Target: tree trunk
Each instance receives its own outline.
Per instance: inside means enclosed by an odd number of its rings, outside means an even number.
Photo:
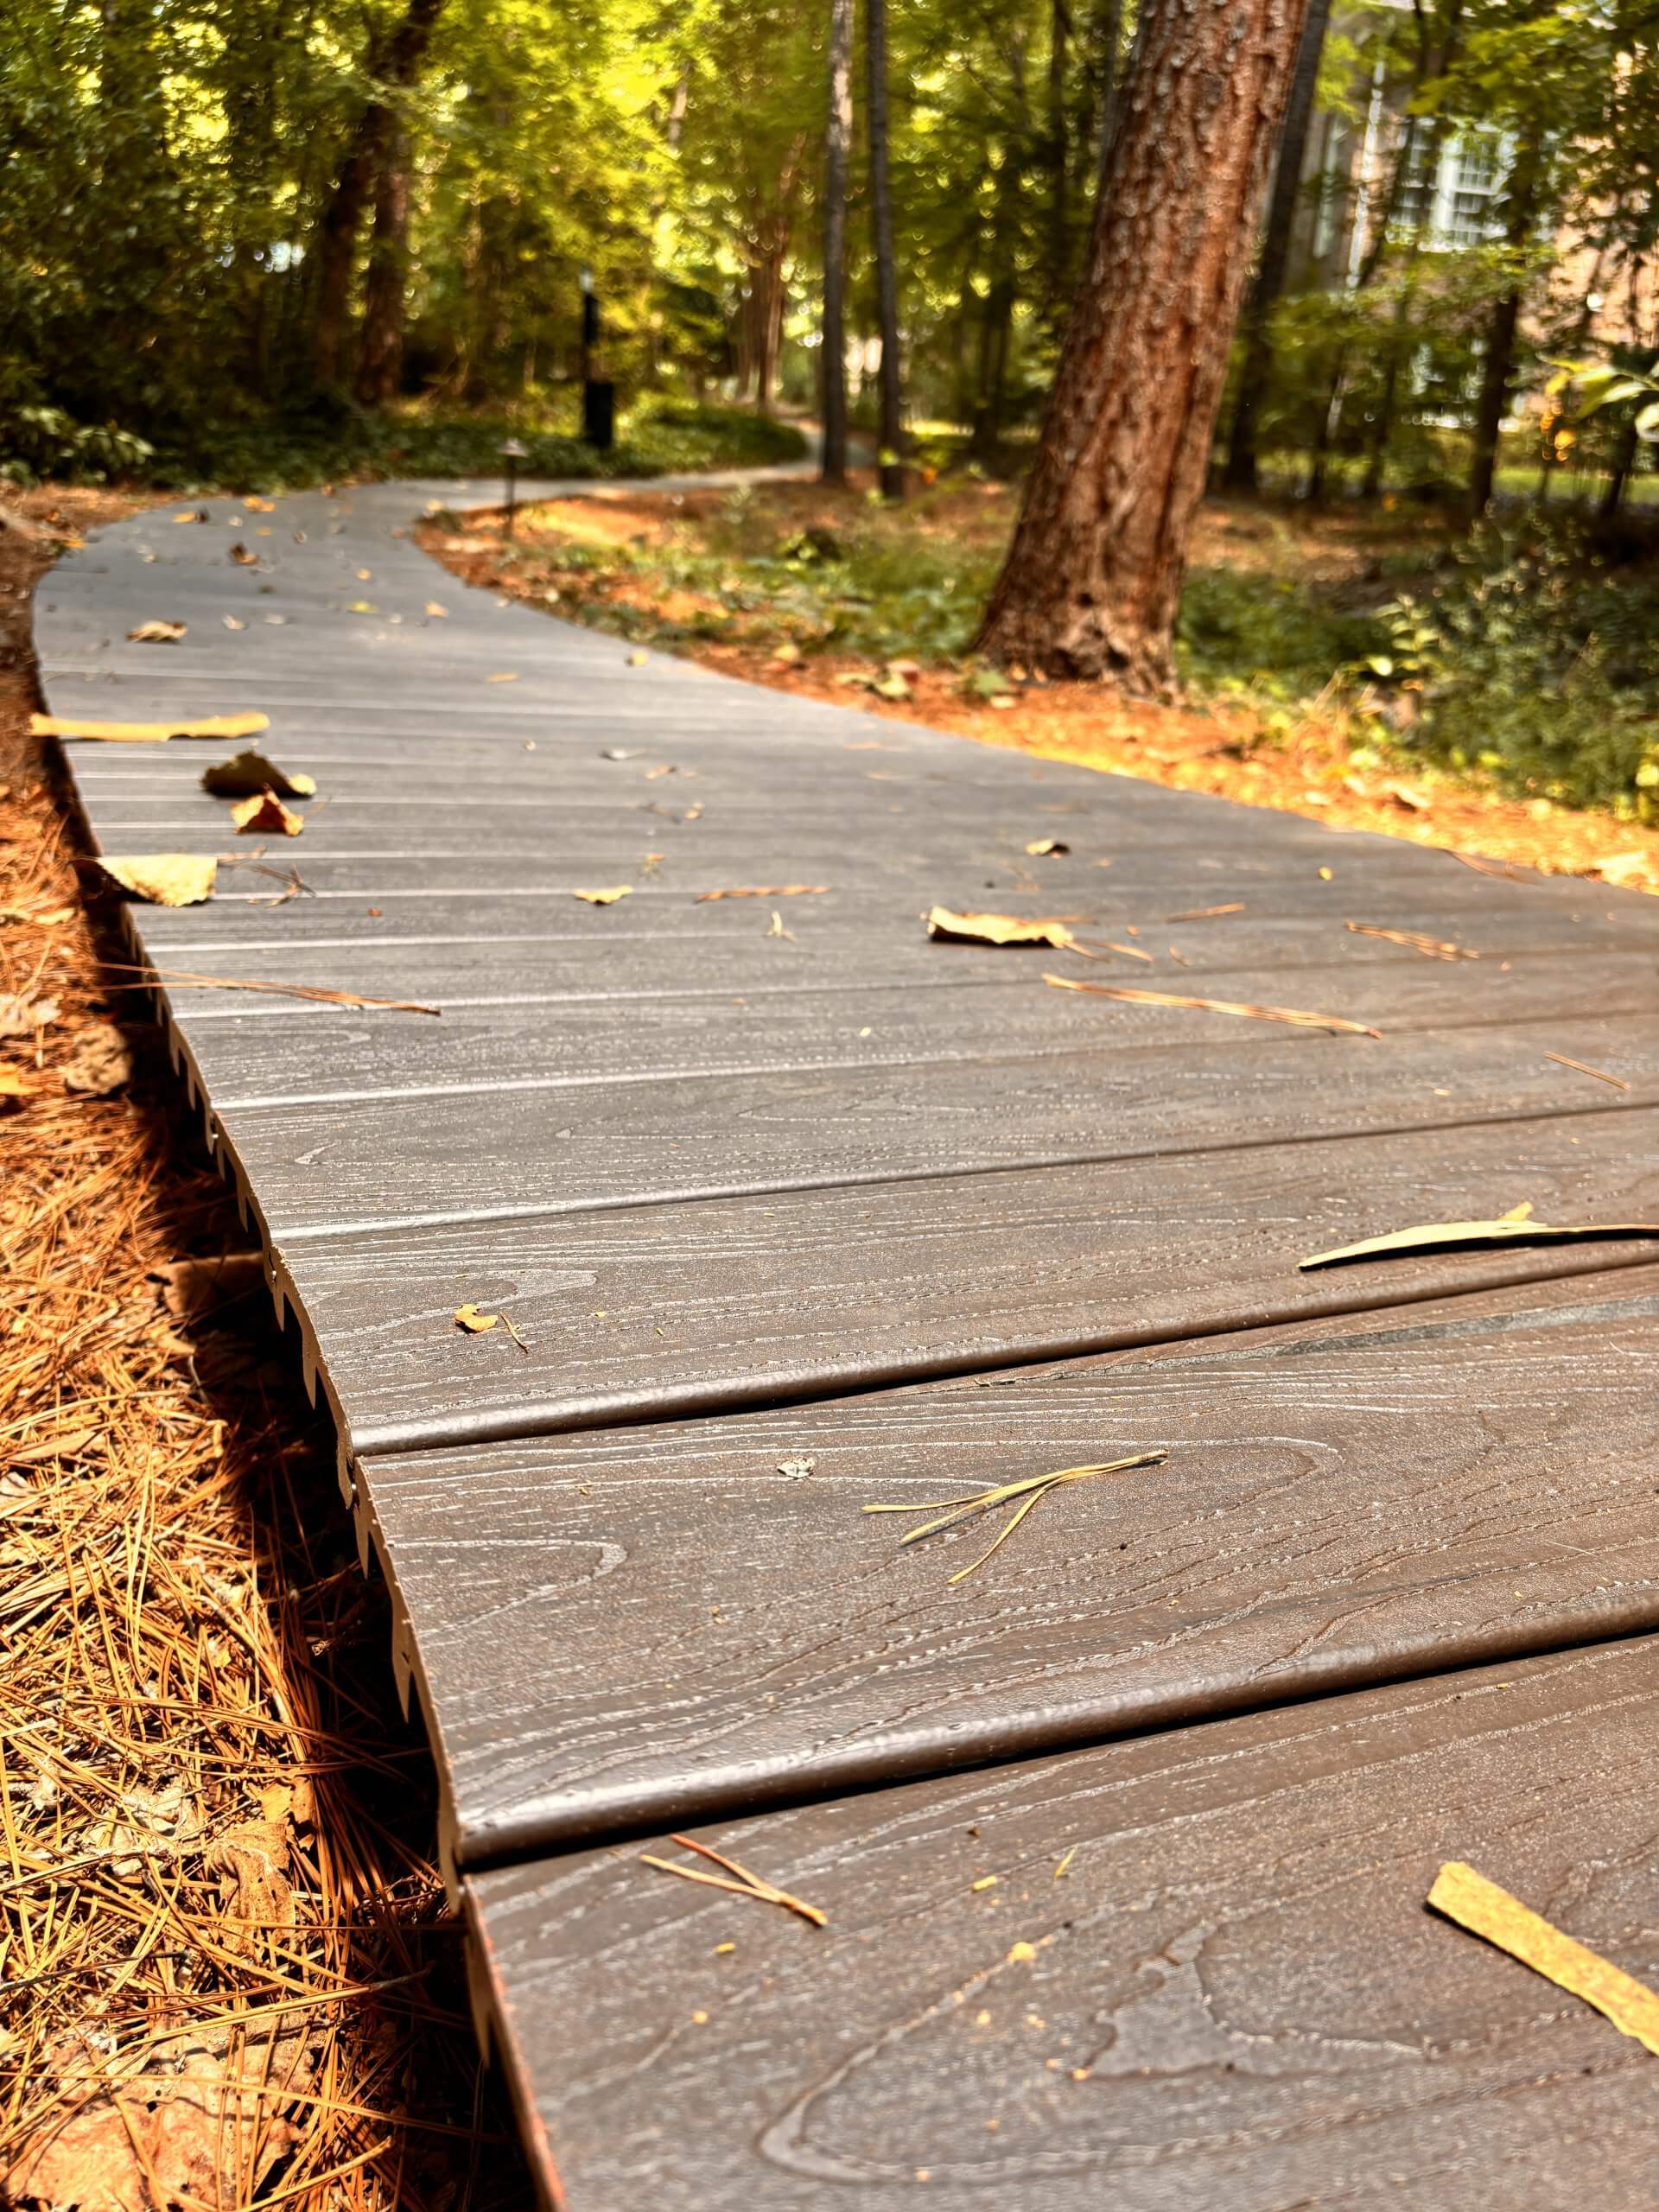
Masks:
[[[1052,318],[1064,311],[1066,299],[1071,228],[1070,213],[1071,159],[1066,105],[1066,54],[1072,26],[1067,0],[1052,0],[1047,79],[1047,149],[1051,170],[1046,309]]]
[[[1471,516],[1478,521],[1485,512],[1492,499],[1502,423],[1507,410],[1523,298],[1523,281],[1518,275],[1514,285],[1496,302],[1489,327],[1474,433],[1468,502]],[[1506,244],[1517,252],[1523,248],[1535,226],[1543,171],[1543,155],[1535,142],[1522,144],[1509,181]]]
[[[1104,180],[1120,111],[1123,0],[1104,0],[1099,20],[1101,69],[1096,170],[1096,188]]]
[[[900,367],[893,218],[888,173],[887,80],[885,0],[866,0],[866,35],[868,86],[867,102],[873,242],[876,270],[878,315],[881,348],[880,371],[880,486],[884,498],[901,500],[905,491]]]
[[[375,181],[373,232],[368,265],[356,383],[356,397],[366,405],[381,405],[396,397],[401,386],[404,334],[407,240],[411,181],[410,145],[407,132],[396,127],[386,132],[385,148]]]
[[[1019,523],[977,640],[990,657],[1064,677],[1116,679],[1135,692],[1167,697],[1175,690],[1172,650],[1190,528],[1205,487],[1211,439],[1272,154],[1287,99],[1308,0],[1144,0],[1131,72],[1095,219],[1088,257]]]
[[[316,254],[316,302],[313,345],[314,371],[320,383],[337,385],[343,375],[356,251],[362,220],[394,127],[394,105],[377,92],[360,110],[321,219]],[[376,83],[396,92],[405,91],[416,79],[446,0],[408,0],[404,16],[383,48],[370,56],[369,73]]]
[[[852,128],[851,75],[855,0],[830,0],[829,54],[829,91],[824,150],[823,217],[823,287],[821,334],[823,442],[822,479],[828,485],[845,485],[848,467],[848,405],[845,351],[845,251],[848,173]]]
[[[1330,14],[1331,0],[1310,0],[1287,106],[1258,267],[1243,319],[1245,344],[1223,483],[1233,493],[1255,493],[1258,488],[1257,438],[1260,410],[1273,367],[1268,320],[1285,288],[1295,213],[1298,208],[1319,63]]]

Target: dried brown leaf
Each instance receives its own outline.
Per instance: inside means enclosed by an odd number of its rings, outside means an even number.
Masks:
[[[317,785],[309,775],[287,772],[251,747],[204,769],[200,780],[202,788],[211,795],[228,798],[243,798],[270,791],[281,798],[314,797]]]
[[[137,643],[175,642],[186,636],[188,626],[181,622],[161,620],[150,620],[142,623],[126,633],[128,641]]]
[[[1263,1007],[1111,986],[1045,973],[1044,982],[1053,988],[1093,994],[1128,1002],[1211,1012],[1376,1038],[1382,1033],[1376,1028],[1344,1019],[1300,1010]]]
[[[217,864],[213,857],[184,854],[158,854],[143,855],[100,856],[98,865],[116,883],[134,896],[151,903],[173,907],[199,904],[211,897],[215,885]]]
[[[33,998],[26,994],[0,994],[0,1038],[24,1036],[49,1025],[57,1019],[60,1010],[59,1001],[50,998]]]
[[[60,1065],[59,1072],[67,1091],[97,1096],[108,1096],[130,1080],[133,1071],[132,1052],[122,1032],[111,1023],[91,1023],[78,1033],[71,1057]]]

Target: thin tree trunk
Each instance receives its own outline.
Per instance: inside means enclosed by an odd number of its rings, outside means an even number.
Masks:
[[[337,385],[343,373],[356,252],[362,222],[395,121],[393,105],[377,93],[360,110],[321,219],[316,255],[316,302],[313,345],[314,369],[319,382]],[[383,49],[370,57],[370,74],[378,83],[401,92],[415,82],[446,0],[408,0],[405,14]]]
[[[1189,0],[1144,0],[1132,68],[1096,216],[1086,264],[1018,526],[978,637],[990,657],[1059,677],[1117,679],[1133,691],[1166,697],[1173,692],[1173,639],[1191,525],[1205,487],[1211,443],[1274,144],[1287,105],[1308,0],[1236,0],[1197,8]]]
[[[1066,103],[1066,56],[1072,23],[1067,0],[1052,0],[1047,79],[1047,133],[1051,179],[1046,306],[1051,317],[1062,312],[1065,304],[1071,232],[1070,207],[1071,162]]]
[[[1598,519],[1605,524],[1616,518],[1624,497],[1629,480],[1637,458],[1638,440],[1633,415],[1624,429],[1615,454],[1612,472],[1605,487],[1598,506]]]
[[[395,126],[386,133],[384,152],[375,179],[373,230],[366,281],[356,384],[357,397],[367,405],[382,405],[395,397],[401,386],[404,335],[408,228],[411,184],[410,145],[407,131]]]
[[[901,384],[893,216],[888,171],[887,86],[886,0],[866,0],[866,35],[868,73],[867,125],[868,134],[871,210],[881,353],[880,377],[880,486],[884,498],[901,500],[905,491]]]
[[[1121,108],[1123,0],[1103,0],[1099,20],[1102,57],[1099,105],[1097,118],[1098,141],[1096,164],[1096,194],[1106,173]]]
[[[1475,425],[1468,499],[1470,513],[1477,521],[1489,508],[1493,494],[1502,423],[1507,410],[1523,298],[1524,280],[1520,276],[1495,305],[1489,327]],[[1510,179],[1506,245],[1519,252],[1534,229],[1543,175],[1543,155],[1536,142],[1522,145]]]
[[[823,286],[821,334],[823,442],[822,479],[828,485],[845,485],[848,467],[848,405],[845,351],[845,253],[848,174],[852,129],[851,80],[855,0],[830,0],[828,105],[824,145]]]
[[[1287,106],[1258,267],[1243,319],[1245,344],[1223,484],[1233,493],[1255,493],[1258,488],[1258,413],[1269,381],[1273,363],[1268,327],[1271,313],[1284,291],[1295,215],[1298,208],[1319,64],[1330,14],[1331,0],[1310,0]]]

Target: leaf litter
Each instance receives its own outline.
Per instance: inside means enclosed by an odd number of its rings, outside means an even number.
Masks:
[[[265,790],[233,804],[230,816],[238,835],[279,834],[291,838],[303,833],[304,817],[288,807],[274,791]]]
[[[1028,1513],[1055,1489],[1103,1475],[1122,1473],[1164,1464],[1170,1455],[1167,1447],[1157,1447],[1107,1463],[1095,1463],[1050,1471],[953,1499],[922,1503],[870,1503],[861,1509],[867,1515],[925,1512],[938,1516],[923,1525],[911,1529],[900,1539],[899,1549],[954,1528],[984,1513],[1020,1501],[991,1545],[968,1566],[948,1578],[952,1586],[968,1578],[988,1560],[1014,1532]]]
[[[1551,1226],[1533,1219],[1530,1202],[1524,1202],[1495,1219],[1446,1222],[1409,1227],[1311,1255],[1299,1262],[1302,1271],[1355,1262],[1459,1248],[1539,1244],[1562,1242],[1659,1237],[1659,1223],[1596,1224],[1573,1226]]]

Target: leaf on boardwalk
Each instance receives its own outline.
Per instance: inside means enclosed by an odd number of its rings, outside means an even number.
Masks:
[[[1361,1260],[1467,1247],[1538,1244],[1563,1242],[1659,1236],[1659,1223],[1603,1224],[1561,1227],[1550,1226],[1531,1219],[1531,1205],[1524,1204],[1497,1219],[1449,1222],[1414,1226],[1309,1256],[1299,1263],[1303,1271]]]
[[[500,683],[515,682],[519,680],[518,672],[514,671],[492,673],[484,679],[490,683]]]
[[[1393,943],[1431,958],[1448,962],[1478,959],[1481,956],[1477,952],[1459,946],[1451,941],[1436,939],[1424,933],[1363,924],[1349,919],[1344,922],[1344,927],[1349,932]]]
[[[200,779],[202,788],[212,795],[227,798],[238,798],[270,791],[282,798],[314,796],[318,786],[309,775],[286,772],[255,749],[245,749],[228,760],[215,764],[204,770]]]
[[[236,632],[243,631],[247,626],[245,621],[234,616],[227,614],[222,618],[223,626],[230,631]]]
[[[571,893],[575,898],[593,905],[606,906],[614,903],[632,894],[632,887],[628,884],[601,888],[576,888]]]
[[[37,714],[30,715],[31,734],[67,740],[112,742],[163,742],[174,738],[203,738],[231,740],[255,734],[269,728],[269,717],[258,712],[238,715],[168,722],[124,722],[93,721],[75,717],[58,717]]]
[[[823,894],[830,887],[820,885],[793,884],[779,886],[744,887],[717,889],[696,894],[694,903],[706,903],[718,900],[755,897],[772,898]]]
[[[1043,979],[1051,987],[1106,996],[1121,1001],[1210,1012],[1376,1038],[1382,1034],[1376,1028],[1342,1018],[1295,1009],[1264,1007],[1110,986],[1046,973]]]
[[[632,666],[641,666],[647,664],[648,655],[645,651],[635,651],[627,655],[626,664]]]
[[[1245,911],[1243,902],[1234,902],[1194,910],[1187,910],[1165,917],[1166,922],[1173,923],[1223,917]]]
[[[929,936],[946,941],[977,942],[999,946],[1044,945],[1061,950],[1075,949],[1077,941],[1067,919],[1058,917],[1027,918],[995,913],[959,912],[935,905],[925,918]]]
[[[426,604],[424,612],[428,617],[433,619],[447,619],[448,611],[444,606],[435,601],[429,601]]]
[[[232,563],[245,567],[257,567],[259,557],[239,541],[230,546],[228,556]]]
[[[177,641],[186,636],[188,626],[181,622],[152,619],[142,623],[126,633],[128,641],[149,644]]]
[[[165,906],[184,906],[203,902],[213,893],[217,864],[213,857],[184,854],[160,854],[143,855],[99,857],[98,865],[115,882],[137,899]]]
[[[123,1086],[132,1077],[133,1063],[130,1046],[120,1030],[110,1023],[92,1023],[79,1033],[72,1055],[58,1070],[66,1090],[74,1094],[105,1096]]]
[[[239,835],[278,834],[291,837],[302,834],[305,818],[287,807],[273,790],[264,790],[236,804],[232,807],[231,818]]]
[[[1025,855],[1033,857],[1061,856],[1070,853],[1071,846],[1064,841],[1051,837],[1039,839],[1027,843],[1024,848]]]
[[[505,1313],[483,1313],[473,1301],[467,1301],[455,1310],[453,1318],[456,1325],[467,1333],[474,1335],[488,1332],[499,1325],[522,1351],[528,1353],[529,1348],[520,1337],[510,1318]]]
[[[1443,1864],[1427,1897],[1429,1907],[1489,1942],[1602,2013],[1620,2031],[1659,2056],[1659,1994],[1564,1933],[1471,1866],[1455,1861]]]

